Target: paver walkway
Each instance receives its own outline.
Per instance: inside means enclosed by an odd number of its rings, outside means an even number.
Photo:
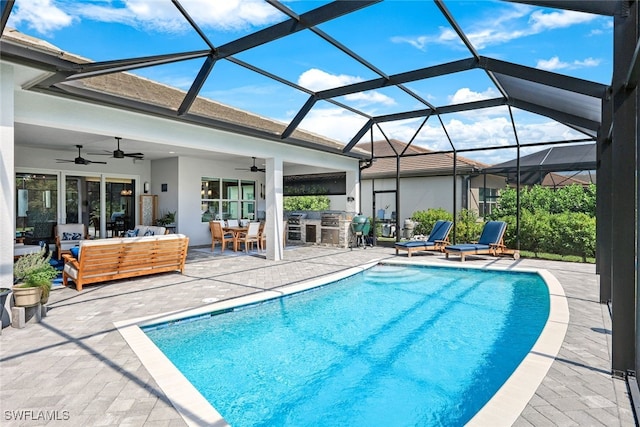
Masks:
[[[5,328],[0,337],[0,407],[3,426],[185,426],[183,420],[115,328],[112,322],[200,306],[206,298],[228,299],[318,277],[377,259],[396,258],[393,249],[382,247],[348,250],[314,246],[285,250],[285,260],[274,262],[257,255],[212,254],[209,248],[191,248],[185,275],[166,274],[89,286],[79,293],[71,287],[53,291],[49,303],[49,313],[42,323],[29,323],[25,329]],[[598,282],[594,266],[589,265],[521,259],[517,261],[505,258],[478,257],[468,259],[467,265],[498,266],[502,268],[545,268],[563,284],[568,300],[571,319],[564,343],[548,374],[515,424],[521,426],[633,426],[634,420],[625,383],[611,378],[609,350],[610,328],[607,307],[598,303]],[[460,265],[457,259],[446,260],[443,255],[413,255],[412,260]]]

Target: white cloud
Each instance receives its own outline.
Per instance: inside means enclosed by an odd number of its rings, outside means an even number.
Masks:
[[[25,24],[42,34],[47,34],[71,25],[74,19],[88,19],[101,22],[114,22],[142,28],[149,31],[177,32],[187,30],[191,27],[175,6],[169,1],[147,0],[127,0],[118,7],[110,1],[106,0],[90,2],[66,2],[50,0],[28,0],[18,3],[11,16],[10,25]],[[180,3],[202,29],[212,29],[224,31],[234,31],[272,24],[283,17],[277,10],[261,0],[229,0],[221,1],[199,0],[184,0]]]
[[[368,119],[337,107],[335,108],[313,108],[307,115],[300,125],[300,128],[344,143],[348,143],[358,130],[362,128]],[[290,118],[281,121],[289,124]]]
[[[558,56],[555,56],[547,60],[541,59],[536,63],[536,68],[545,70],[550,71],[565,69],[573,69],[589,67],[595,67],[600,64],[601,60],[592,58],[590,57],[583,60],[575,60],[572,62],[565,62],[560,60]]]
[[[457,90],[455,94],[449,97],[449,99],[452,104],[456,104],[465,103],[483,100],[496,98],[501,96],[496,89],[490,87],[483,92],[475,92],[468,88],[462,88]]]
[[[583,60],[578,60],[574,61],[574,65],[578,67],[595,67],[599,65],[601,61],[600,59],[595,59],[590,57]]]
[[[313,68],[308,70],[301,74],[297,81],[299,85],[315,92],[327,89],[345,86],[362,81],[363,79],[359,77],[342,74],[338,75],[328,73],[318,69]],[[396,105],[395,99],[376,91],[367,91],[346,95],[345,98],[347,101],[356,102],[359,106],[380,104],[387,105]]]
[[[298,79],[298,83],[299,85],[315,92],[331,88],[339,87],[362,81],[362,78],[342,74],[340,75],[330,74],[318,69],[312,68],[302,73]]]
[[[540,10],[536,10],[530,16],[529,21],[531,24],[531,31],[534,33],[538,33],[548,29],[564,28],[578,24],[581,24],[593,21],[598,16],[580,12],[565,10],[546,13]]]
[[[547,60],[542,59],[537,61],[536,68],[550,71],[564,69],[569,67],[570,63],[560,61],[559,57],[555,56]]]
[[[503,9],[489,18],[478,20],[479,24],[465,31],[466,35],[476,49],[482,49],[491,46],[503,44],[509,41],[533,35],[546,31],[590,22],[596,19],[596,15],[570,11],[559,11],[547,12],[524,5],[514,5]],[[453,29],[440,27],[436,35],[422,35],[411,37],[393,37],[392,41],[398,43],[408,43],[424,52],[429,44],[435,43],[452,46],[463,46]],[[528,22],[522,22],[523,18],[527,18]]]
[[[356,93],[345,96],[346,99],[350,101],[355,101],[362,105],[363,104],[371,105],[369,104],[397,105],[394,99],[388,96],[378,92],[374,91],[368,91],[366,92]]]
[[[16,27],[23,24],[41,34],[49,34],[56,30],[69,26],[74,20],[72,16],[68,14],[60,8],[51,0],[31,0],[24,2],[17,2],[12,11],[8,24],[13,27]]]
[[[443,116],[443,122],[450,137],[457,149],[464,149],[482,147],[513,147],[513,149],[501,149],[476,152],[461,152],[462,156],[489,164],[496,164],[515,158],[515,138],[510,118],[504,114],[500,116],[481,116],[474,121],[466,120],[460,115]],[[364,118],[338,108],[314,108],[301,124],[302,128],[347,144],[366,122]],[[525,145],[533,143],[559,141],[584,137],[581,134],[559,123],[540,116],[530,117],[522,117],[516,109],[515,114],[516,126],[520,142]],[[415,144],[434,151],[451,151],[451,145],[439,122],[435,117],[431,117],[423,127],[414,141]],[[419,118],[400,122],[389,122],[380,124],[387,138],[409,142],[424,119]],[[373,140],[385,139],[382,133],[374,126]],[[363,140],[369,141],[371,135],[367,133]],[[288,123],[290,118],[281,121]]]

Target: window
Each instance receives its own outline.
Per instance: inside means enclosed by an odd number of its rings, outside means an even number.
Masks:
[[[490,215],[497,205],[497,201],[499,196],[499,190],[494,188],[479,188],[479,216],[484,217]]]
[[[16,178],[16,237],[30,238],[35,241],[42,239],[50,239],[53,235],[53,228],[57,221],[58,179],[56,175],[17,173]]]
[[[213,220],[240,219],[255,219],[255,182],[243,180],[221,178],[213,178],[203,177],[201,183],[201,222],[207,222]]]

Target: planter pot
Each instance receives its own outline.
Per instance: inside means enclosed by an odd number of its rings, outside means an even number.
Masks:
[[[15,306],[24,307],[29,307],[34,306],[41,303],[42,289],[38,287],[24,287],[14,286],[12,289],[13,293],[14,301]]]

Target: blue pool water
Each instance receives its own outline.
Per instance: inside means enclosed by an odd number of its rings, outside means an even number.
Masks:
[[[549,292],[538,274],[412,266],[378,265],[369,270],[320,288],[219,314],[144,328],[146,334],[232,426],[309,426],[330,425],[353,426],[460,426],[469,421],[500,387],[530,350],[545,325],[549,310]]]

